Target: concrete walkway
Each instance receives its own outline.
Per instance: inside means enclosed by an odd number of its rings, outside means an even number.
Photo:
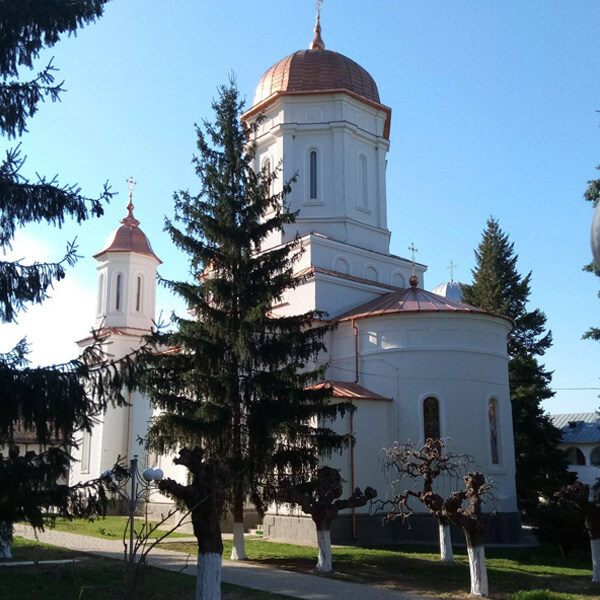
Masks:
[[[329,578],[286,571],[248,563],[223,560],[222,578],[224,582],[264,591],[268,591],[298,599],[309,600],[424,600],[420,597],[370,586],[340,581]],[[51,530],[36,535],[31,527],[18,524],[15,528],[15,535],[28,539],[36,539],[44,543],[114,559],[123,559],[123,543],[119,540],[107,540],[70,533]],[[195,575],[195,556],[188,557],[185,553],[164,550],[155,548],[149,555],[148,562],[153,567]]]

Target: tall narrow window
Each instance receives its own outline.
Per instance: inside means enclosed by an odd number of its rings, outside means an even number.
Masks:
[[[99,279],[98,286],[97,309],[97,314],[99,315],[103,313],[103,307],[104,285],[104,281],[105,277],[104,274],[100,274]]]
[[[424,437],[425,441],[429,439],[440,439],[440,433],[439,406],[437,398],[429,397],[424,400],[423,405],[424,429]]]
[[[357,195],[358,206],[364,209],[368,209],[368,197],[367,174],[367,160],[365,156],[361,155],[359,159],[358,178],[358,184]]]
[[[89,473],[90,467],[91,443],[91,433],[85,430],[83,433],[82,447],[81,468],[81,473]]]
[[[265,166],[264,168],[268,183],[267,188],[267,193],[269,197],[272,195],[273,191],[272,192],[271,171],[271,162],[269,159],[265,162]]]
[[[116,278],[116,282],[115,303],[115,308],[117,311],[121,310],[122,298],[122,274],[118,274]]]
[[[310,199],[312,200],[317,199],[317,153],[314,149],[310,153]]]
[[[141,312],[142,308],[142,288],[143,290],[142,281],[142,277],[138,275],[136,279],[136,302],[135,309],[137,313]]]
[[[493,398],[489,401],[488,410],[490,441],[490,447],[492,464],[496,465],[499,464],[499,448],[498,435],[497,412],[497,401]]]

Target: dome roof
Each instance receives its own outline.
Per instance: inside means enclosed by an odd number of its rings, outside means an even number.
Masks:
[[[432,292],[433,293],[446,298],[460,302],[462,301],[462,291],[459,282],[451,281],[440,284],[433,289]]]
[[[101,250],[93,258],[98,258],[108,252],[129,252],[146,255],[153,257],[160,263],[163,263],[155,254],[147,237],[139,227],[139,221],[133,217],[133,204],[130,202],[127,207],[128,211],[128,215],[121,221],[121,225],[110,234]]]
[[[414,286],[380,296],[337,317],[338,321],[343,321],[398,314],[415,313],[455,313],[489,315],[509,321],[512,325],[512,320],[507,317],[489,312],[458,301],[443,297]]]
[[[318,48],[306,50],[301,50],[284,58],[268,69],[261,79],[256,89],[254,100],[255,106],[277,93],[284,92],[292,92],[301,93],[346,90],[372,102],[380,103],[380,99],[377,86],[373,78],[365,69],[349,58],[336,52]]]

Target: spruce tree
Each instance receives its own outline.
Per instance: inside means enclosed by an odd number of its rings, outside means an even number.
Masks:
[[[13,522],[24,519],[35,527],[43,527],[43,514],[51,507],[67,515],[82,514],[102,508],[102,482],[94,482],[95,489],[82,487],[71,488],[64,483],[71,460],[69,452],[74,443],[73,431],[77,429],[90,429],[95,415],[100,413],[108,400],[122,401],[123,372],[117,366],[105,360],[95,344],[82,357],[66,364],[34,368],[27,362],[28,346],[24,338],[12,350],[0,355],[0,558],[10,556],[10,541]],[[45,99],[58,100],[63,84],[55,82],[55,68],[49,63],[39,73],[28,76],[41,50],[56,44],[63,33],[74,34],[78,28],[100,17],[106,0],[6,0],[0,3],[0,133],[6,139],[20,138],[26,131],[26,123]],[[20,143],[12,148],[7,147],[5,157],[0,163],[0,257],[10,250],[16,232],[30,223],[47,223],[60,227],[68,217],[80,222],[102,214],[102,204],[112,196],[107,186],[98,198],[86,198],[76,185],[61,185],[55,180],[42,177],[30,182],[21,172],[24,162]],[[42,303],[55,282],[63,278],[67,269],[76,259],[76,246],[70,242],[63,257],[55,263],[26,264],[22,261],[0,260],[0,323],[15,323],[19,313],[31,305]],[[15,442],[16,434],[24,431],[34,432],[42,450],[20,454]]]
[[[584,194],[584,199],[589,202],[591,202],[594,207],[597,207],[600,203],[600,179],[588,181],[588,187]],[[583,336],[584,339],[590,339],[596,341],[600,341],[600,327],[591,327]],[[600,265],[593,262],[584,267],[584,271],[591,272],[600,278]],[[600,164],[596,169],[600,171]]]
[[[169,281],[165,284],[188,303],[190,317],[175,317],[175,331],[155,335],[155,342],[173,350],[149,357],[145,384],[160,413],[149,430],[149,445],[161,452],[200,445],[207,460],[224,461],[233,483],[226,496],[234,521],[234,547],[232,558],[245,559],[243,540],[243,507],[248,498],[262,514],[279,473],[294,482],[302,480],[316,469],[320,457],[342,447],[350,439],[335,433],[326,424],[349,407],[344,404],[330,404],[323,393],[304,389],[324,373],[315,361],[324,348],[323,338],[326,328],[317,324],[314,311],[296,316],[273,316],[272,309],[286,292],[302,282],[293,276],[293,267],[301,252],[296,242],[263,252],[259,249],[268,236],[295,222],[295,214],[289,211],[285,202],[293,182],[283,182],[280,193],[270,193],[281,168],[254,172],[255,148],[250,141],[256,127],[248,129],[241,122],[243,104],[234,84],[220,88],[218,100],[213,103],[214,121],[197,130],[199,155],[193,160],[201,185],[198,193],[183,191],[175,194],[175,222],[167,221],[166,228],[177,247],[189,256],[191,281]]]
[[[478,248],[475,252],[476,265],[472,272],[473,284],[463,286],[463,301],[488,311],[507,316],[514,320],[514,328],[508,341],[510,392],[511,396],[515,442],[517,493],[520,506],[530,517],[538,503],[539,496],[549,497],[564,484],[570,481],[565,453],[558,447],[562,433],[553,425],[541,406],[541,402],[555,395],[550,388],[551,375],[538,360],[552,344],[552,334],[546,330],[546,315],[538,309],[528,310],[531,281],[531,272],[523,277],[517,270],[517,256],[507,234],[502,231],[497,221],[490,218]]]

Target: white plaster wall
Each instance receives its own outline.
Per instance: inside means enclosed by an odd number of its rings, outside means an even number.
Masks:
[[[560,444],[561,448],[566,451],[573,447],[579,448],[582,452],[585,458],[585,465],[570,465],[569,470],[577,475],[578,480],[586,484],[594,485],[600,476],[600,466],[593,465],[591,461],[591,455],[595,448],[600,447],[600,443],[583,443],[566,443]]]
[[[355,429],[369,437],[380,437],[376,446],[389,447],[395,441],[421,443],[423,439],[422,401],[428,396],[437,397],[440,407],[441,436],[449,438],[449,447],[457,452],[469,454],[477,464],[496,484],[495,496],[498,508],[503,511],[516,511],[513,431],[508,382],[506,339],[510,326],[505,320],[483,316],[444,314],[432,315],[407,314],[359,321],[359,383],[368,389],[394,399],[379,427],[372,420],[375,410],[382,411],[380,406],[355,414]],[[334,341],[330,348],[328,379],[354,381],[354,335],[350,324],[344,322],[333,335]],[[374,445],[368,452],[357,452],[356,472],[371,474],[372,484],[383,496],[386,486]],[[498,416],[500,465],[492,465],[491,458],[488,419],[488,401],[493,397],[498,401]],[[343,474],[346,480],[349,476],[347,469]]]
[[[265,110],[265,119],[256,136],[257,152],[254,168],[261,168],[267,159],[274,165],[283,163],[283,173],[274,190],[280,190],[282,182],[298,176],[288,200],[292,210],[301,210],[296,224],[285,231],[283,237],[274,235],[262,245],[264,249],[306,233],[318,232],[343,242],[356,243],[379,252],[388,253],[390,233],[387,228],[385,177],[385,158],[390,142],[383,137],[386,112],[342,93],[314,96],[281,97]],[[358,194],[358,166],[360,156],[365,156],[367,168],[367,205],[363,206]],[[316,149],[318,156],[317,198],[311,200],[309,190],[309,154]]]
[[[101,275],[104,275],[103,290],[97,289],[97,298],[100,297],[101,301],[96,303],[101,305],[102,310],[96,314],[95,328],[106,327],[130,327],[144,329],[150,329],[155,315],[157,260],[146,255],[124,252],[109,252],[99,257],[98,272],[98,287],[101,280]],[[115,306],[116,298],[116,277],[120,272],[123,276],[121,309],[117,311]],[[142,275],[143,287],[141,311],[136,311],[136,279],[138,275]]]

